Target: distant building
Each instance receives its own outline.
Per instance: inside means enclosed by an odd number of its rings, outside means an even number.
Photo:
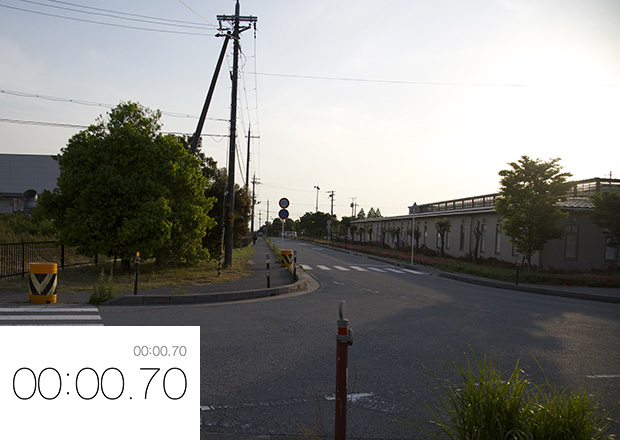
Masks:
[[[56,183],[60,173],[58,164],[52,156],[17,154],[0,154],[0,213],[22,212],[36,203],[36,196],[46,189],[51,191],[56,187]]]
[[[502,231],[500,218],[494,209],[494,201],[498,193],[426,204],[416,206],[415,219],[415,226],[422,233],[418,244],[436,250],[440,248],[440,241],[435,225],[436,220],[448,218],[451,224],[451,229],[445,240],[445,253],[454,257],[462,257],[473,253],[475,246],[475,237],[474,230],[478,225],[481,232],[478,248],[478,256],[485,258],[493,257],[503,261],[515,263],[524,257],[515,252],[514,246]],[[618,264],[618,248],[609,246],[603,231],[591,221],[589,214],[594,207],[588,196],[597,192],[620,190],[620,180],[595,178],[576,182],[574,189],[566,200],[559,203],[568,216],[563,222],[565,233],[563,238],[549,241],[543,251],[532,256],[532,263],[543,268],[557,268],[586,271],[592,269],[602,269],[612,264]],[[413,218],[413,207],[409,207],[409,215],[375,218],[351,221],[351,225],[356,227],[353,236],[349,233],[349,238],[361,242],[381,244],[392,247],[403,246],[410,247]]]

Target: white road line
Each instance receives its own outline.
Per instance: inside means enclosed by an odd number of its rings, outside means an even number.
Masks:
[[[299,265],[305,270],[312,270],[312,267],[308,265],[302,264],[304,265]]]
[[[342,266],[333,266],[337,269],[341,271],[349,271],[349,269]]]
[[[385,270],[380,269],[373,267],[369,267],[369,269],[377,272],[384,273],[385,273]]]
[[[357,393],[347,394],[347,400],[353,402],[354,402],[360,399],[374,396],[374,393],[370,392],[371,393]],[[324,396],[324,399],[329,401],[333,401],[336,399],[335,395],[330,395],[332,396]]]
[[[367,270],[358,266],[351,266],[351,268],[357,271],[364,272],[368,271]]]
[[[7,313],[66,313],[70,312],[81,313],[88,312],[86,313],[98,312],[97,307],[91,307],[83,308],[85,307],[75,308],[47,307],[9,307],[5,308],[0,306],[0,314]]]
[[[330,271],[331,269],[329,267],[322,265],[317,265],[318,268],[325,271]]]
[[[404,273],[403,271],[396,269],[391,268],[387,268],[384,270],[391,272],[400,274]]]
[[[620,374],[612,374],[610,375],[588,375],[585,377],[592,379],[613,379],[620,378]]]
[[[71,321],[78,321],[82,320],[87,321],[101,320],[101,317],[98,315],[0,315],[0,321],[22,321],[26,320],[43,321],[62,321],[66,320]]]
[[[407,269],[400,269],[403,270],[405,272],[418,275],[422,275],[423,273],[418,271]]]

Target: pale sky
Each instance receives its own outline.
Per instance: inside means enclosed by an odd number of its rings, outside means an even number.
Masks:
[[[383,215],[404,215],[410,205],[492,193],[499,189],[498,172],[524,155],[545,160],[557,157],[576,180],[620,174],[620,0],[312,0],[241,0],[241,15],[258,16],[257,30],[243,32],[238,123],[241,168],[237,163],[236,183],[244,183],[248,122],[253,131],[251,172],[261,183],[257,188],[257,212],[265,222],[268,199],[271,219],[277,216],[279,198],[288,197],[293,220],[315,209],[318,184],[319,210],[329,212],[328,191],[335,191],[334,214],[351,216],[354,197],[359,209],[379,208]],[[234,0],[157,0],[143,1],[109,0],[32,1],[0,0],[0,153],[56,154],[79,129],[10,123],[6,120],[87,125],[109,110],[104,106],[130,100],[164,112],[163,131],[194,133],[223,39],[215,37],[216,15],[234,14]],[[227,135],[230,110],[231,46],[216,89],[203,134]],[[203,151],[222,167],[227,165],[228,139],[203,137]],[[181,21],[181,27],[164,26],[155,18]],[[202,35],[170,33],[162,30]]]

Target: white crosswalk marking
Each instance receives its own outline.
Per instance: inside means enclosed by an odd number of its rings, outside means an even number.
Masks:
[[[368,271],[367,270],[358,266],[351,266],[351,268],[357,271],[364,272]]]
[[[405,272],[402,271],[397,269],[389,268],[385,268],[385,270],[390,272],[397,273],[401,274]]]
[[[305,264],[301,265],[300,263],[300,267],[301,267],[305,270],[312,270],[312,267],[308,265]]]
[[[102,320],[97,307],[0,307],[0,325],[9,325],[13,326],[30,325],[103,325]]]
[[[349,271],[349,269],[342,266],[333,266],[337,269],[341,271]]]
[[[401,269],[405,272],[418,275],[422,275],[423,273],[421,272],[409,269]]]
[[[331,269],[329,267],[322,265],[317,265],[318,268],[325,271],[330,271]]]
[[[373,267],[369,267],[369,269],[377,272],[384,273],[385,273],[385,270],[380,269]]]

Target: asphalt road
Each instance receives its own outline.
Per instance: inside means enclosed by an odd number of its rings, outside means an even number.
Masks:
[[[620,305],[538,295],[466,284],[424,273],[414,273],[372,260],[297,241],[288,241],[285,247],[297,250],[299,263],[318,281],[319,288],[310,293],[243,302],[193,306],[101,307],[100,314],[105,325],[201,325],[201,430],[211,432],[249,434],[296,435],[304,425],[327,435],[333,433],[333,425],[336,323],[340,300],[347,300],[349,325],[354,331],[354,344],[349,349],[349,391],[351,395],[348,430],[349,437],[390,439],[425,438],[422,432],[396,422],[430,417],[425,402],[435,403],[433,376],[447,378],[447,363],[464,361],[466,355],[490,356],[507,372],[517,365],[535,382],[545,382],[545,375],[552,384],[595,393],[600,404],[617,422],[620,417]],[[614,422],[613,432],[620,433],[620,423]]]

